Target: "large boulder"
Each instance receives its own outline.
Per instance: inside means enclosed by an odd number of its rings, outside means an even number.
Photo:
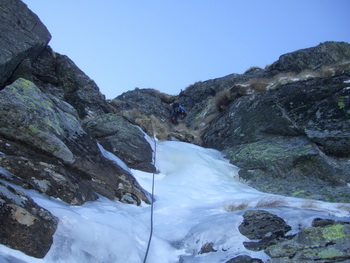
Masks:
[[[264,249],[268,246],[277,242],[280,242],[280,239],[286,239],[285,234],[291,230],[291,227],[281,218],[273,214],[263,210],[251,210],[245,212],[243,216],[244,218],[243,222],[240,224],[239,229],[240,233],[247,237],[251,240],[260,240],[257,242],[244,242],[244,246],[248,249],[258,251]]]
[[[155,116],[162,123],[166,123],[169,121],[171,114],[171,109],[170,104],[175,101],[176,97],[165,94],[153,89],[134,89],[136,90],[126,92],[117,97],[110,103],[116,108],[117,112],[130,112],[130,111],[137,112],[139,115],[132,114],[132,112],[128,115],[126,113],[125,117],[131,122],[135,122],[137,117],[140,117],[140,115],[148,116]]]
[[[33,63],[46,46],[51,38],[51,36],[46,27],[44,26],[36,15],[28,9],[26,5],[20,0],[2,0],[0,3],[0,36],[0,88],[1,88],[12,79],[15,79],[17,74],[21,74],[28,67]]]
[[[34,189],[43,194],[61,199],[63,201],[73,205],[78,205],[90,201],[96,200],[98,197],[90,185],[88,181],[80,179],[77,173],[68,168],[55,158],[50,157],[47,153],[43,152],[38,149],[34,149],[28,148],[26,144],[7,139],[0,135],[0,145],[2,152],[0,160],[0,166],[7,170],[0,170],[0,177],[1,179],[29,189]]]
[[[45,92],[53,95],[69,103],[77,110],[79,117],[83,119],[89,117],[97,116],[101,114],[113,112],[113,108],[108,104],[95,82],[91,79],[70,59],[66,56],[53,52],[51,48],[47,46],[34,62],[31,68],[31,73],[34,84],[35,83]]]
[[[0,243],[14,249],[22,251],[28,255],[39,258],[43,258],[49,250],[53,242],[53,234],[55,233],[58,221],[50,212],[36,205],[30,197],[21,192],[14,189],[8,185],[0,182]]]
[[[251,258],[250,256],[244,255],[240,255],[236,257],[231,259],[225,263],[263,263],[263,260],[255,258]]]
[[[66,138],[72,141],[85,133],[81,127],[75,110],[70,105],[58,100],[51,99],[43,93],[31,82],[24,79],[19,79],[12,84],[8,86],[1,91],[1,113],[0,118],[1,120],[0,133],[7,138],[23,142],[50,154],[67,163],[72,164],[75,160],[74,155],[64,142]]]
[[[141,200],[149,202],[143,190],[129,172],[123,169],[113,162],[105,158],[98,147],[97,142],[89,137],[81,126],[77,113],[71,105],[57,98],[42,92],[31,82],[24,79],[20,79],[1,91],[0,102],[0,135],[5,147],[2,151],[6,155],[0,159],[1,165],[15,175],[10,181],[18,181],[24,187],[30,187],[59,198],[71,204],[80,204],[97,198],[95,192],[112,199],[130,203],[140,204]]]
[[[111,152],[121,159],[131,168],[148,172],[155,172],[155,168],[152,163],[153,159],[153,151],[148,141],[146,140],[145,135],[140,129],[121,116],[113,114],[104,114],[106,115],[101,115],[93,119],[86,121],[83,126],[85,130],[91,134],[105,149]]]

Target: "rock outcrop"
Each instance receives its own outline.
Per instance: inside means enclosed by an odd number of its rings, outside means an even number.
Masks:
[[[234,258],[233,258],[226,262],[227,263],[262,263],[264,262],[260,259],[254,258],[252,258],[246,255],[242,255],[238,256]]]
[[[350,58],[350,53],[349,44],[344,42],[334,42],[330,41],[322,43],[317,46],[299,50],[289,53],[280,56],[279,60],[269,66],[268,71],[287,72],[293,72],[298,73],[304,70],[313,70],[322,69],[322,67],[338,64],[342,62],[348,62]]]
[[[165,94],[153,89],[134,89],[136,90],[126,92],[117,97],[109,103],[114,107],[117,114],[122,116],[130,122],[138,126],[151,137],[155,136],[161,140],[176,140],[200,144],[199,143],[199,138],[197,133],[186,127],[185,122],[177,126],[170,123],[169,121],[171,117],[172,109],[172,103],[178,99],[178,96],[173,96]]]
[[[120,95],[110,102],[115,108],[117,113],[121,115],[130,122],[141,127],[146,133],[152,136],[154,131],[156,132],[159,127],[165,130],[170,127],[169,118],[170,120],[171,109],[170,104],[175,100],[174,96],[167,95],[153,89],[135,89],[135,90],[126,92]],[[162,137],[164,132],[159,132],[160,139],[167,139],[166,137]]]
[[[347,185],[349,181],[349,165],[347,161],[349,157],[350,126],[348,120],[350,109],[350,92],[349,85],[350,75],[348,71],[340,75],[329,78],[319,78],[286,84],[274,89],[254,95],[241,97],[231,103],[226,112],[212,122],[208,129],[203,133],[203,141],[205,146],[219,149],[225,152],[232,163],[243,169],[239,172],[242,178],[261,190],[288,195],[298,192],[305,197],[317,196],[324,200],[346,202],[350,200],[350,195]],[[316,194],[312,188],[316,186],[320,188]],[[300,183],[291,183],[296,180]]]
[[[244,242],[244,246],[248,249],[252,250],[257,251],[264,249],[268,246],[277,242],[276,240],[285,239],[285,234],[291,230],[291,227],[281,218],[275,215],[265,211],[261,210],[252,210],[248,211],[243,215],[244,219],[239,228],[241,234],[247,237],[251,240],[260,240],[257,242]]]
[[[124,161],[129,168],[131,168],[148,172],[155,172],[155,168],[152,163],[153,161],[152,157],[153,151],[149,143],[145,139],[145,134],[137,127],[128,121],[123,116],[112,114],[105,114],[85,122],[83,126],[85,130],[91,134],[105,149],[111,152]]]
[[[66,56],[53,52],[51,48],[48,45],[34,62],[30,71],[34,82],[45,92],[53,95],[65,101],[73,106],[81,119],[89,117],[97,116],[101,114],[113,112],[113,108],[108,104],[104,97],[100,92],[98,87],[94,81],[87,76],[84,72],[79,69],[73,61]]]
[[[112,199],[121,200],[138,204],[143,200],[149,202],[144,192],[129,172],[122,169],[112,162],[103,157],[95,140],[91,140],[80,124],[77,113],[74,108],[67,103],[49,95],[44,94],[33,83],[23,79],[19,79],[1,91],[0,106],[0,135],[5,146],[3,150],[4,156],[0,159],[1,166],[21,179],[23,186],[28,185],[41,192],[50,194],[72,204],[80,204],[97,198],[95,192]],[[13,146],[14,142],[22,148],[20,153]],[[17,166],[18,159],[24,159],[22,167]]]
[[[51,213],[35,204],[32,199],[23,193],[1,182],[0,183],[0,226],[0,243],[14,249],[20,250],[31,256],[39,258],[43,258],[49,250],[53,242],[53,238],[52,237],[56,229],[58,221]]]
[[[247,249],[256,251],[259,250],[264,250],[271,258],[268,262],[274,263],[289,262],[345,262],[350,259],[349,249],[350,247],[350,224],[346,222],[336,221],[327,219],[315,218],[312,223],[311,227],[301,229],[297,234],[292,235],[288,235],[288,231],[292,228],[287,225],[283,219],[275,215],[262,210],[252,210],[245,212],[243,221],[239,228],[240,232],[249,238],[253,242],[245,242],[244,244]],[[255,262],[248,258],[244,262]],[[231,261],[234,262],[241,262],[239,261]]]
[[[296,262],[300,263],[307,262],[348,262],[350,259],[349,251],[350,247],[350,226],[348,223],[340,222],[333,222],[325,226],[317,226],[303,229],[291,239],[277,243],[266,248],[265,251],[271,258],[269,262],[273,263],[286,262]]]
[[[44,209],[34,204],[28,196],[13,189],[11,185],[25,189],[32,189],[49,196],[58,198],[69,204],[78,205],[97,199],[101,195],[110,199],[137,205],[142,202],[149,203],[148,193],[143,190],[127,169],[106,158],[98,147],[98,141],[89,134],[96,134],[91,127],[86,131],[81,125],[82,121],[114,112],[114,108],[109,105],[93,80],[84,74],[68,57],[55,53],[48,45],[51,36],[38,17],[29,10],[21,0],[5,1],[0,2],[0,46],[2,51],[0,55],[0,139],[1,219],[0,223],[1,232],[0,237],[1,243],[35,257],[44,257],[52,243],[52,238],[58,221]],[[152,150],[142,133],[131,124],[123,122],[115,125],[125,125],[136,132],[132,134],[123,134],[125,142],[139,139],[136,143],[142,145],[143,157],[143,164],[139,166],[138,159],[133,159],[136,167],[152,170]],[[125,147],[121,158],[130,159]]]
[[[27,70],[45,48],[51,38],[51,36],[46,27],[44,26],[36,15],[28,9],[26,5],[21,1],[4,0],[0,2],[0,19],[1,23],[0,38],[0,47],[1,51],[0,58],[0,89],[6,84],[16,79],[19,75],[26,74]]]

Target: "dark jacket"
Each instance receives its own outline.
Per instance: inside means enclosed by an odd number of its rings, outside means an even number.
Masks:
[[[181,120],[185,118],[187,114],[186,113],[187,110],[181,105],[178,103],[176,102],[172,104],[173,109],[172,113],[172,117],[170,121],[170,122],[174,122],[172,123],[177,124],[177,119],[180,118]]]

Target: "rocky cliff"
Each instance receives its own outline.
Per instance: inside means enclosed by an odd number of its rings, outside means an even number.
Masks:
[[[224,151],[233,163],[242,168],[240,174],[242,178],[261,190],[279,194],[299,196],[331,201],[348,202],[350,197],[347,185],[349,181],[349,113],[349,76],[348,71],[339,75],[331,77],[295,81],[261,93],[241,97],[231,103],[220,117],[214,120],[202,135],[203,141],[205,146],[217,148]]]
[[[70,204],[77,205],[97,199],[101,195],[111,199],[134,204],[149,203],[148,195],[139,185],[129,172],[103,156],[94,136],[98,136],[97,131],[89,133],[92,128],[91,119],[112,113],[113,109],[106,101],[95,83],[87,76],[67,57],[53,52],[48,43],[51,37],[49,32],[36,15],[29,10],[20,0],[10,1],[0,1],[0,47],[2,51],[0,55],[0,176],[2,183],[0,190],[1,212],[1,243],[37,257],[43,257],[50,247],[57,223],[56,219],[47,211],[34,204],[29,197],[22,193],[18,194],[11,186],[20,186],[26,189],[34,189],[46,195],[58,198]],[[140,162],[145,162],[145,169],[152,170],[151,160],[152,152],[141,131],[129,123],[125,125],[125,120],[119,120],[124,128],[129,127],[129,137],[125,139],[138,138],[134,141],[144,154],[142,161],[138,162],[140,157],[123,152],[127,164],[136,163],[135,167],[142,169]],[[121,139],[119,132],[111,130],[108,136],[113,139],[105,142],[106,148],[115,146],[113,137]],[[33,241],[37,244],[46,243],[39,249],[34,249]],[[82,126],[84,120],[90,120],[85,130]],[[29,234],[21,236],[24,227]]]
[[[243,74],[234,74],[224,77],[196,83],[188,87],[177,96],[171,96],[152,89],[138,89],[124,93],[111,101],[106,101],[94,81],[87,76],[66,56],[54,52],[48,45],[51,35],[36,15],[29,10],[20,0],[2,0],[0,4],[0,100],[0,243],[36,257],[43,257],[50,248],[57,225],[57,219],[26,196],[19,188],[31,189],[74,205],[78,205],[97,199],[99,195],[122,202],[138,205],[142,202],[149,203],[149,196],[132,176],[126,167],[104,158],[100,146],[118,156],[128,167],[149,172],[155,172],[152,162],[152,148],[144,137],[144,132],[161,140],[180,140],[223,151],[232,163],[240,167],[241,180],[262,191],[291,196],[348,203],[350,199],[349,182],[350,172],[350,44],[339,42],[326,42],[317,46],[282,55],[279,60],[264,69],[253,67]],[[168,122],[173,101],[178,101],[188,109],[188,115],[184,121],[176,126]],[[291,257],[280,252],[277,247],[264,247],[273,258]],[[284,240],[282,246],[298,246],[294,238],[288,241]]]

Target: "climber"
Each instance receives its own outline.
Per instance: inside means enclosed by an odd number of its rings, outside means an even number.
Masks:
[[[174,123],[176,126],[178,123],[177,118],[178,120],[178,118],[182,120],[186,117],[186,112],[187,110],[177,102],[174,102],[172,106],[172,108],[173,108],[171,117],[170,122]]]

